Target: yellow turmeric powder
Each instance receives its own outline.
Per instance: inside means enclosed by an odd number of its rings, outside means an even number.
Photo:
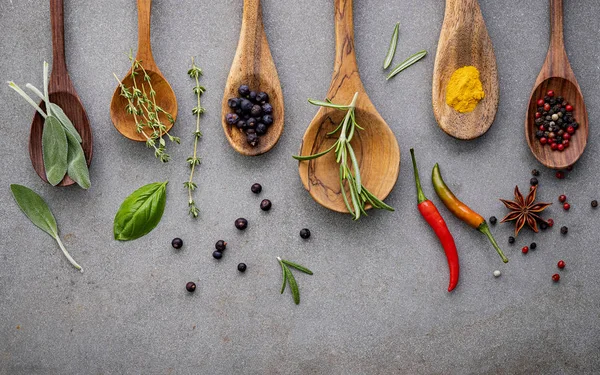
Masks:
[[[475,66],[466,66],[456,70],[452,75],[446,89],[446,103],[457,111],[463,113],[465,113],[473,111],[477,105],[485,96],[480,78],[480,71]]]

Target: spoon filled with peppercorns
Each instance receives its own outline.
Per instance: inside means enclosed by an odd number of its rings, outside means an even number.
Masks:
[[[588,135],[588,116],[582,93],[569,63],[565,48],[563,34],[563,0],[550,0],[551,29],[550,44],[544,64],[538,76],[530,98],[525,125],[525,132],[528,144],[536,159],[549,168],[562,169],[574,164],[582,154],[586,146]]]
[[[281,87],[277,72],[272,58],[264,28],[260,0],[244,0],[243,14],[240,38],[234,59],[225,88],[222,107],[222,121],[225,134],[232,147],[241,154],[252,156],[260,155],[270,150],[278,141],[282,133],[284,125],[284,108]]]

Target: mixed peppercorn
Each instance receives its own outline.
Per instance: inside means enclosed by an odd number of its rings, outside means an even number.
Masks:
[[[259,144],[259,137],[265,134],[274,121],[273,116],[273,108],[269,101],[269,95],[264,92],[259,92],[251,91],[248,85],[244,84],[238,88],[239,97],[229,98],[228,105],[233,112],[229,113],[225,116],[226,123],[231,126],[235,126],[241,131],[245,133],[248,144],[254,147]]]
[[[545,97],[537,100],[537,112],[535,113],[536,137],[541,145],[549,145],[552,151],[563,151],[568,148],[572,137],[575,133],[579,126],[573,115],[574,108],[561,96],[555,97],[555,92],[551,90],[547,92]]]

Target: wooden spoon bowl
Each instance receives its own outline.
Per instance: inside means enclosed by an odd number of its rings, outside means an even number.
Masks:
[[[336,56],[333,76],[327,98],[337,104],[350,104],[356,92],[359,92],[355,108],[356,122],[365,129],[355,133],[352,143],[359,165],[363,185],[374,195],[381,200],[385,199],[394,187],[398,177],[400,165],[400,150],[394,134],[370,101],[359,76],[354,47],[354,39],[352,9],[352,0],[335,0]],[[299,171],[302,182],[314,200],[326,208],[343,213],[348,213],[342,194],[339,177],[339,167],[333,151],[324,156],[308,161],[299,161]],[[339,135],[339,132],[331,136],[327,136],[342,120],[346,112],[321,107],[306,131],[304,135],[299,155],[309,155],[324,151],[334,143]]]
[[[264,27],[260,0],[244,0],[244,4],[240,36],[235,56],[230,71],[224,92],[222,104],[222,124],[227,140],[236,151],[247,156],[256,156],[267,152],[273,148],[278,141],[284,129],[284,107],[283,96],[278,75],[270,50]],[[225,116],[234,111],[228,107],[228,99],[238,97],[238,87],[243,84],[248,85],[252,91],[258,92],[263,91],[269,95],[269,102],[273,108],[273,123],[265,134],[259,137],[259,144],[253,147],[247,141],[246,134],[234,125],[228,125],[225,120]]]
[[[547,167],[554,169],[562,169],[572,165],[580,158],[586,146],[589,132],[588,116],[583,96],[567,57],[564,44],[563,33],[563,0],[550,0],[551,28],[550,46],[543,66],[538,76],[530,98],[525,123],[525,133],[528,144],[536,159]],[[562,151],[552,151],[549,145],[542,145],[536,137],[537,127],[535,123],[535,114],[537,110],[537,100],[544,97],[549,90],[553,90],[556,96],[561,96],[574,107],[573,116],[579,126],[569,142],[569,147]]]
[[[138,16],[138,50],[135,59],[139,60],[150,77],[150,82],[156,93],[156,104],[169,113],[170,113],[174,120],[177,118],[178,107],[175,93],[157,66],[153,57],[150,38],[151,10],[152,0],[137,0]],[[124,136],[134,141],[145,142],[146,138],[143,133],[138,133],[134,117],[125,111],[128,104],[127,99],[121,95],[121,87],[117,86],[113,95],[110,108],[111,119],[116,129]],[[141,91],[143,86],[150,98],[148,82],[144,81],[142,72],[135,77],[135,81]],[[126,87],[132,87],[131,68],[126,75],[121,81]],[[167,131],[171,130],[172,125],[164,114],[160,113],[159,118],[166,127]],[[146,133],[151,130],[145,128]]]
[[[446,7],[444,19],[439,39],[433,74],[432,95],[433,112],[440,128],[449,135],[459,139],[468,140],[476,138],[482,135],[491,127],[497,112],[499,97],[499,86],[496,60],[491,39],[489,35],[477,0],[446,0]],[[475,66],[480,72],[480,77],[485,95],[472,112],[460,113],[446,103],[446,88],[452,74],[458,69],[465,66]]]

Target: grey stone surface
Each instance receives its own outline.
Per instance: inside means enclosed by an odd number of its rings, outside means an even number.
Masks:
[[[264,157],[244,158],[231,150],[219,125],[221,96],[237,42],[241,16],[242,0],[196,1],[154,1],[151,35],[156,61],[178,95],[180,114],[174,133],[182,137],[182,145],[171,147],[173,161],[162,166],[145,147],[120,137],[110,122],[109,104],[115,86],[112,71],[121,77],[129,67],[125,52],[137,45],[135,1],[108,0],[104,1],[65,1],[68,68],[92,122],[95,142],[90,191],[45,185],[31,168],[27,147],[32,109],[4,84],[0,88],[2,108],[0,215],[0,374],[263,374],[596,373],[600,372],[600,297],[598,231],[600,213],[590,209],[590,199],[598,198],[600,109],[597,92],[600,81],[600,2],[594,0],[565,1],[565,36],[569,56],[587,102],[592,133],[584,156],[565,180],[558,180],[533,159],[522,133],[526,102],[546,52],[548,36],[548,1],[480,0],[496,53],[500,79],[500,103],[496,121],[487,134],[472,143],[451,139],[436,126],[431,109],[431,73],[445,4],[440,0],[355,1],[356,47],[361,74],[372,101],[395,132],[403,154],[399,181],[386,202],[397,208],[395,212],[373,212],[358,223],[318,206],[302,187],[292,155],[316,110],[305,99],[325,96],[334,61],[333,2],[323,0],[263,1],[266,29],[283,87],[286,106],[286,129],[279,145]],[[511,261],[504,266],[485,238],[439,207],[457,241],[462,273],[457,291],[447,293],[447,264],[439,243],[418,213],[408,148],[415,147],[424,177],[438,160],[450,185],[461,198],[486,217],[506,214],[498,198],[510,198],[516,184],[526,191],[532,167],[541,169],[539,199],[556,203],[545,214],[557,221],[554,229],[536,235],[525,229],[513,247],[506,244],[513,225],[499,224],[492,229]],[[46,1],[6,0],[0,1],[0,79],[42,86],[41,63],[52,58],[48,5]],[[167,209],[160,225],[149,236],[122,244],[112,239],[112,221],[122,199],[142,184],[169,179]],[[206,114],[203,118],[197,198],[202,214],[197,222],[188,218],[183,187],[194,128],[192,82],[185,74],[194,55],[204,71]],[[41,194],[52,207],[68,250],[86,271],[80,275],[68,263],[50,237],[32,226],[11,199],[8,183],[23,183]],[[400,41],[395,62],[424,47],[430,53],[425,59],[387,83],[381,67],[394,22],[401,21]],[[297,261],[314,270],[314,276],[298,275],[303,302],[296,307],[289,294],[278,294],[281,275],[275,256]],[[226,256],[218,263],[210,255],[218,238],[229,242]],[[559,258],[568,262],[559,285],[551,282]],[[559,194],[566,193],[573,208],[567,213],[555,202]],[[240,215],[249,219],[249,229],[241,233],[232,224]],[[257,208],[262,197],[273,200],[272,212],[264,213]],[[183,250],[174,252],[169,241],[178,235],[186,241]],[[265,186],[260,198],[250,193],[250,185],[257,180]],[[297,234],[302,227],[310,227],[314,236],[305,243]],[[423,178],[425,193],[441,207],[427,178]],[[519,248],[536,240],[538,248],[523,257]],[[185,282],[192,280],[199,284],[195,295],[185,292]],[[238,274],[237,263],[247,262],[248,272]],[[561,225],[570,226],[568,237],[558,234]],[[491,276],[495,268],[503,272],[499,279]]]

